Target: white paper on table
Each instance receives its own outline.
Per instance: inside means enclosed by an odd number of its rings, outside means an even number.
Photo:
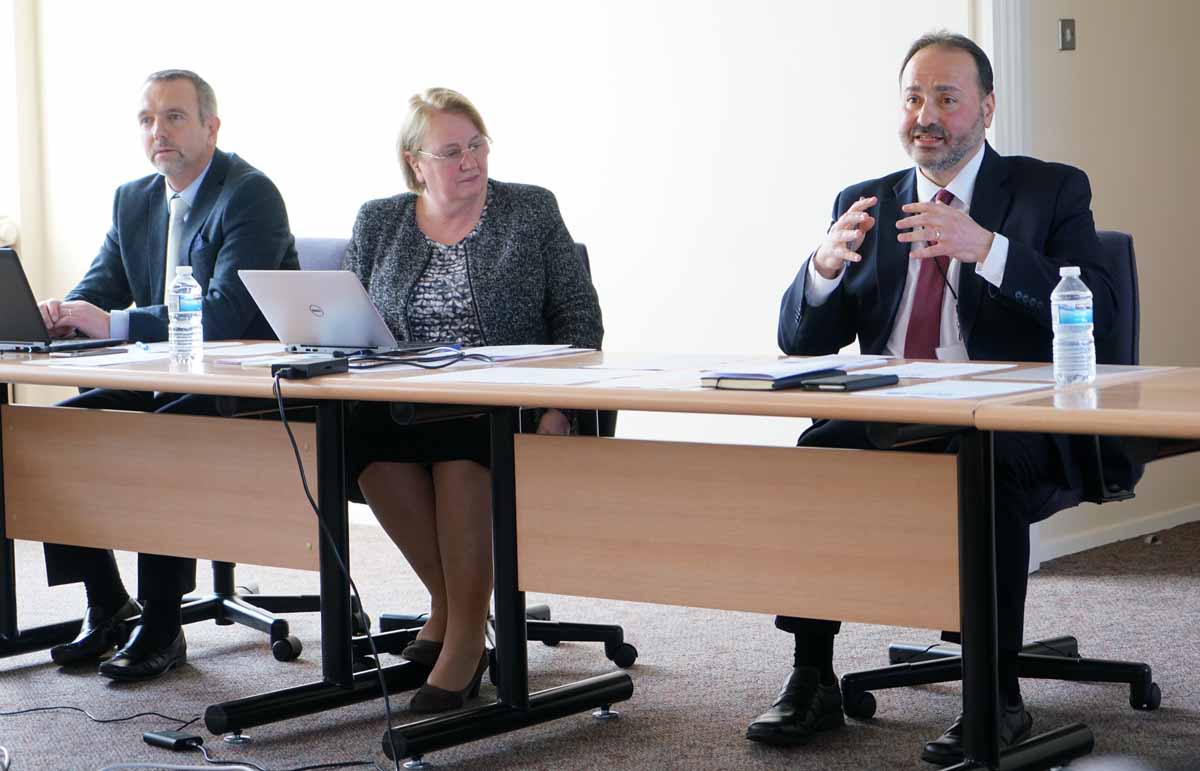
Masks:
[[[233,363],[245,368],[264,367],[269,367],[274,364],[292,364],[310,362],[324,361],[331,358],[328,354],[320,353],[276,353],[260,356],[233,360]]]
[[[895,388],[863,391],[863,396],[882,397],[930,398],[936,399],[981,398],[1017,393],[1045,388],[1044,384],[969,380],[945,380]]]
[[[576,385],[637,375],[641,371],[631,370],[599,370],[580,368],[497,367],[471,370],[464,370],[411,377],[404,382],[500,384],[531,385]]]
[[[681,370],[686,369],[698,373],[702,370],[724,365],[727,361],[732,362],[740,359],[732,356],[725,358],[709,354],[653,353],[622,353],[613,354],[615,363],[604,363],[583,365],[589,369],[632,369],[650,372],[665,370]]]
[[[1022,381],[1052,384],[1055,383],[1052,364],[1044,366],[1023,369],[1016,372],[987,375],[981,376],[981,379],[990,380]],[[1137,367],[1122,365],[1115,365],[1097,364],[1096,369],[1097,378],[1111,375],[1136,373],[1141,374],[1168,369],[1171,367]]]
[[[236,348],[223,349],[219,350],[213,360],[213,364],[224,365],[240,365],[247,359],[274,354],[278,355],[284,353],[284,344],[276,342],[268,342],[243,345]]]
[[[703,370],[703,377],[748,377],[777,378],[834,368],[842,369],[886,364],[886,359],[878,356],[848,355],[835,354],[821,357],[783,358],[772,361],[749,359],[724,363],[719,370]]]
[[[476,354],[488,356],[494,361],[509,361],[525,359],[530,359],[589,352],[595,349],[579,348],[574,348],[569,345],[557,344],[547,344],[545,345],[505,345],[470,347],[461,349],[463,354]]]
[[[647,389],[700,390],[701,369],[685,369],[665,371],[639,371],[636,375],[615,379],[583,384],[583,387]],[[602,370],[606,372],[617,370]]]
[[[954,377],[962,377],[1000,370],[1016,368],[1017,364],[997,364],[962,362],[911,362],[904,364],[892,365],[856,371],[856,374],[893,374],[900,378],[925,379],[932,379]]]
[[[208,351],[240,346],[242,344],[237,341],[205,341],[203,345],[203,351]],[[138,343],[129,345],[136,345],[144,350],[161,353],[169,351],[169,341],[161,341],[152,343]]]
[[[92,355],[72,357],[57,357],[24,361],[23,364],[46,366],[92,367],[148,362],[170,358],[170,354],[165,352],[147,351],[137,348],[133,348],[125,352],[102,355]]]

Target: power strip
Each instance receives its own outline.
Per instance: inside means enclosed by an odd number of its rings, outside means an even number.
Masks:
[[[290,379],[307,379],[324,375],[349,372],[349,359],[345,357],[335,357],[323,360],[272,364],[271,369],[272,377],[278,374],[280,378]]]

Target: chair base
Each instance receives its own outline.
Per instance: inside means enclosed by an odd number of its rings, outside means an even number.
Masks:
[[[530,642],[537,641],[552,647],[564,642],[603,642],[606,657],[620,668],[631,668],[637,660],[638,652],[634,646],[624,641],[623,627],[616,625],[589,624],[555,621],[551,621],[551,611],[548,605],[536,605],[526,608],[527,638]],[[380,629],[383,634],[374,636],[378,646],[380,638],[387,638],[389,646],[392,639],[401,640],[407,632],[411,641],[427,619],[427,614],[383,614],[380,618]],[[394,633],[396,638],[386,637]]]
[[[1018,656],[1018,673],[1021,678],[1050,679],[1085,682],[1122,683],[1130,686],[1129,704],[1138,710],[1156,710],[1161,702],[1161,690],[1153,680],[1151,668],[1146,663],[1084,658],[1078,654],[1078,642],[1074,637],[1064,636],[1027,644]],[[890,666],[878,669],[845,674],[841,680],[844,710],[848,716],[863,719],[873,717],[877,705],[871,691],[901,687],[958,681],[962,679],[962,663],[954,645],[920,646],[902,644],[889,647],[889,660],[895,662]]]
[[[287,621],[276,617],[275,613],[320,612],[320,595],[261,595],[252,587],[238,587],[234,585],[234,567],[232,563],[213,561],[214,592],[208,595],[184,597],[181,609],[181,620],[184,625],[212,619],[217,625],[240,624],[268,634],[273,656],[280,661],[289,661],[299,657],[303,647],[299,639],[291,635]],[[136,617],[125,623],[131,627],[140,619]]]

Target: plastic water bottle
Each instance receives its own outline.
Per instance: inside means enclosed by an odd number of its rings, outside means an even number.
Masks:
[[[1062,385],[1094,382],[1096,374],[1096,358],[1093,334],[1093,295],[1080,278],[1080,269],[1074,266],[1060,267],[1060,281],[1051,294],[1051,307],[1053,331],[1053,371],[1056,383]]]
[[[202,306],[202,291],[200,285],[192,276],[192,266],[181,265],[176,267],[176,275],[168,290],[167,301],[169,320],[169,336],[168,349],[174,362],[182,364],[190,364],[199,362],[203,355]]]

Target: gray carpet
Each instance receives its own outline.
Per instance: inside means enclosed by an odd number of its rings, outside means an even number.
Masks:
[[[604,724],[582,715],[430,755],[428,760],[444,768],[550,769],[599,768],[906,769],[927,767],[917,759],[922,742],[939,734],[960,707],[959,685],[930,686],[879,693],[878,715],[871,722],[848,721],[845,730],[798,749],[772,749],[744,741],[744,726],[768,705],[790,665],[790,638],[774,630],[767,616],[531,594],[530,602],[550,602],[556,618],[621,624],[642,655],[632,671],[636,691],[631,700],[618,706],[623,718]],[[1163,707],[1154,713],[1130,710],[1127,689],[1118,686],[1025,681],[1024,692],[1039,729],[1083,719],[1097,732],[1097,754],[1084,767],[1099,769],[1118,755],[1141,760],[1140,768],[1184,768],[1200,757],[1200,629],[1200,526],[1200,522],[1161,533],[1158,545],[1131,540],[1049,562],[1031,580],[1027,639],[1075,633],[1085,654],[1151,662],[1163,692]],[[317,616],[297,614],[290,622],[307,647],[297,662],[276,663],[261,636],[242,627],[188,626],[189,664],[159,681],[132,685],[113,684],[90,671],[58,670],[43,652],[0,660],[2,710],[54,705],[83,706],[102,718],[153,710],[188,719],[200,715],[208,704],[320,678]],[[142,731],[175,727],[170,721],[152,717],[102,726],[72,712],[0,717],[0,743],[13,753],[12,769],[97,769],[109,764],[132,761],[204,765],[198,753],[171,753],[142,743]],[[384,718],[381,700],[252,730],[253,743],[235,748],[197,726],[215,758],[250,760],[272,770],[345,759],[375,759],[390,769],[379,750]],[[377,527],[352,527],[352,568],[370,614],[425,608],[426,601],[417,580]],[[21,625],[29,626],[61,620],[82,607],[82,593],[74,588],[47,589],[39,545],[17,544]],[[534,690],[611,670],[597,644],[564,644],[554,649],[535,643],[528,648]],[[932,633],[850,624],[838,638],[838,672],[881,665],[889,640],[933,641]],[[239,582],[256,581],[269,593],[316,592],[315,574],[247,566],[240,569]],[[135,576],[132,557],[121,555],[124,575]],[[401,693],[392,702],[401,719],[408,699]],[[495,694],[485,679],[484,697]]]

